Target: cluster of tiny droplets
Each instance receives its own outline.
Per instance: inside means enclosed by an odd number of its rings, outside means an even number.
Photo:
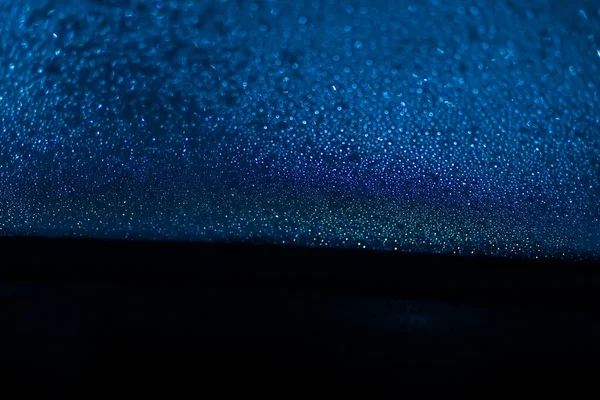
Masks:
[[[504,0],[313,0],[207,1],[185,0],[0,0],[0,234],[191,240],[209,242],[262,242],[294,245],[526,257],[599,257],[600,245],[600,3],[578,0],[563,2]]]

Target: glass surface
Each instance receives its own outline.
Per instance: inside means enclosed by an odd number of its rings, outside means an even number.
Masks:
[[[529,257],[598,258],[600,249],[600,1],[417,0],[172,1],[0,0],[0,235],[20,235],[270,243],[290,245]]]

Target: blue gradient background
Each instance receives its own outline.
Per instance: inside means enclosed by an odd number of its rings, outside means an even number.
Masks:
[[[39,235],[261,243],[521,257],[597,258],[600,254],[600,1],[438,1],[311,1],[184,1],[0,0],[0,235]]]

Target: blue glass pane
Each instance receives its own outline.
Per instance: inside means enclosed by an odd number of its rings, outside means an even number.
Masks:
[[[184,1],[0,0],[0,235],[30,235],[189,240],[204,242],[260,242],[293,245],[528,257],[599,257],[600,249],[600,1],[485,0],[344,0]]]

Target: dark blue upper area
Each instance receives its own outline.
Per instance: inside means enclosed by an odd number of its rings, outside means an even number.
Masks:
[[[600,1],[417,0],[182,1],[0,0],[0,235],[23,234],[212,241],[254,241],[298,245],[530,257],[599,257],[600,245]]]

